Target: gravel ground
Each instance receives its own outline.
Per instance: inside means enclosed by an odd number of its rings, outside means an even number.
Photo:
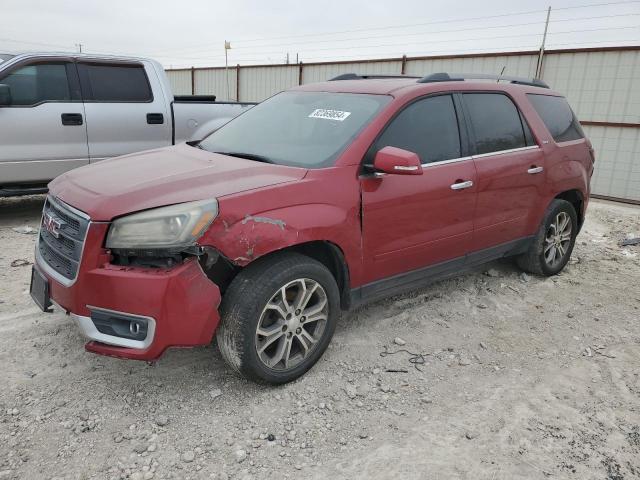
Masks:
[[[548,279],[521,274],[511,261],[501,261],[421,290],[373,304],[343,316],[330,347],[316,367],[299,381],[278,388],[259,386],[237,378],[226,368],[216,347],[170,351],[155,365],[96,356],[83,351],[83,340],[70,320],[61,313],[39,314],[28,294],[30,266],[10,266],[17,260],[33,261],[34,234],[14,232],[14,227],[37,227],[43,196],[19,198],[0,201],[0,479],[81,479],[370,478],[502,480],[548,478],[623,480],[640,477],[640,246],[622,248],[617,244],[628,235],[640,236],[640,208],[593,200],[570,265],[562,274]]]

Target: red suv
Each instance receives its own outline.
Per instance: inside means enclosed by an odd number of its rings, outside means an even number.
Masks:
[[[423,78],[359,76],[350,73],[327,82],[297,87],[276,95],[229,122],[202,141],[115,158],[69,172],[53,181],[45,203],[30,294],[44,311],[54,303],[70,315],[89,339],[87,350],[105,355],[152,361],[168,348],[209,344],[215,332],[223,356],[234,369],[252,379],[275,383],[289,382],[307,371],[322,355],[332,337],[340,312],[369,300],[395,293],[497,258],[514,256],[525,271],[552,276],[565,267],[584,219],[594,161],[593,151],[565,98],[537,80],[496,77],[491,82],[472,76],[431,75]]]

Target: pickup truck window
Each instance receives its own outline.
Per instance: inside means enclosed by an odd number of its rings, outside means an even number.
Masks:
[[[144,103],[153,101],[152,92],[143,65],[116,65],[94,64],[78,64],[85,101],[104,102],[137,102]]]
[[[204,139],[199,146],[207,151],[223,153],[233,153],[244,158],[250,157],[278,164],[308,168],[320,168],[330,166],[352,140],[384,106],[391,100],[391,96],[381,95],[318,92],[304,92],[290,91],[281,93],[254,107],[225,125]]]
[[[375,152],[386,146],[393,146],[417,153],[423,164],[427,163],[459,158],[461,154],[461,148],[457,117],[453,101],[451,95],[439,95],[414,102],[399,113],[387,127],[376,143]]]
[[[40,63],[40,64],[24,66],[13,71],[4,77],[0,79],[0,83],[8,85],[11,90],[11,106],[32,106],[47,101],[71,101],[71,94],[68,81],[66,65],[63,63]]]

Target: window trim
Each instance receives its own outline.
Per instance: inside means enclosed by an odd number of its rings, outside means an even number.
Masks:
[[[484,158],[482,157],[506,153],[510,153],[527,149],[538,148],[540,147],[538,140],[526,117],[519,106],[517,101],[506,91],[488,90],[461,90],[456,92],[460,97],[460,101],[464,109],[467,120],[467,127],[469,131],[469,141],[472,158]],[[475,132],[463,96],[465,94],[474,94],[472,93],[485,94],[497,94],[506,96],[512,103],[516,109],[520,122],[525,143],[525,147],[518,147],[509,149],[497,150],[480,154],[477,153],[476,146]],[[532,136],[535,145],[526,145],[526,135],[524,129],[523,121],[526,121]]]
[[[40,57],[30,57],[17,62],[9,67],[7,70],[2,72],[2,78],[0,78],[0,84],[2,84],[4,79],[16,71],[25,67],[33,66],[43,64],[61,64],[65,66],[67,77],[67,83],[71,97],[71,100],[45,100],[29,105],[11,105],[0,107],[1,109],[10,108],[21,108],[19,109],[34,108],[49,103],[57,103],[62,104],[79,103],[83,102],[78,74],[75,59],[71,57],[58,57],[42,56]],[[80,97],[75,94],[74,87],[80,92]]]
[[[360,166],[361,174],[366,175],[372,173],[371,166],[365,162],[370,158],[375,157],[375,147],[380,138],[399,115],[412,105],[418,102],[429,98],[446,95],[451,96],[458,126],[461,157],[434,162],[421,163],[422,167],[426,165],[439,165],[447,163],[453,163],[471,158],[471,154],[468,135],[465,112],[461,110],[462,106],[456,97],[456,91],[442,91],[440,92],[435,92],[413,98],[399,107],[396,111],[380,130],[367,149],[361,161]]]
[[[77,59],[78,74],[84,103],[101,104],[149,104],[155,101],[154,91],[152,87],[144,63],[132,61],[102,60],[82,59]],[[88,93],[91,89],[90,83],[87,72],[82,67],[88,65],[94,65],[110,67],[120,67],[124,66],[130,68],[141,68],[143,72],[146,83],[150,93],[150,99],[143,101],[119,100],[96,100],[86,98]]]

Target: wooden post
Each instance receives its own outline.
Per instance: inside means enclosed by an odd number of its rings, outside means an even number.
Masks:
[[[302,85],[303,77],[303,62],[299,62],[298,81],[298,85]]]
[[[403,76],[406,72],[407,55],[406,57],[406,55],[403,55],[402,60],[401,69],[401,73]]]

